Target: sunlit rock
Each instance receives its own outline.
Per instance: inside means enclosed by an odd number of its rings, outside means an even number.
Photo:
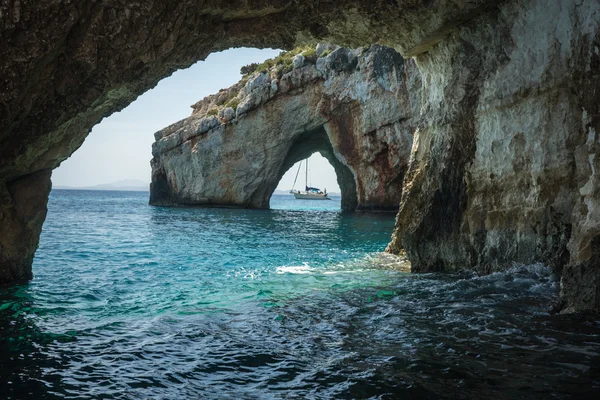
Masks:
[[[402,188],[401,184],[409,159],[414,125],[419,109],[420,79],[412,61],[406,61],[392,49],[375,45],[366,50],[339,49],[326,56],[327,62],[316,61],[320,68],[303,56],[295,55],[293,68],[280,77],[280,91],[276,79],[269,80],[268,75],[276,76],[283,65],[275,65],[267,72],[257,73],[245,78],[247,82],[237,95],[229,89],[230,103],[238,104],[235,119],[227,106],[218,110],[221,123],[205,134],[187,135],[198,122],[207,120],[205,114],[194,111],[192,116],[161,131],[154,151],[151,205],[221,205],[260,208],[268,207],[270,197],[282,176],[293,164],[315,152],[319,152],[331,162],[337,174],[342,194],[342,207],[346,210],[396,210],[399,203]],[[195,105],[194,109],[211,110],[219,107],[215,96],[209,96]]]
[[[293,59],[293,68],[299,68],[305,65],[305,57],[301,54],[297,54]]]
[[[316,55],[319,57],[326,55],[332,51],[340,47],[332,44],[324,43],[318,43],[316,47]]]

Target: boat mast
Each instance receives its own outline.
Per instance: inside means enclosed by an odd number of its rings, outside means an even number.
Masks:
[[[301,166],[302,161],[300,161],[298,170],[297,171],[293,185],[291,193],[292,191],[293,193],[293,191],[295,187],[295,185],[297,181],[299,173]]]
[[[306,159],[305,172],[305,189],[307,192],[308,182],[308,158]]]

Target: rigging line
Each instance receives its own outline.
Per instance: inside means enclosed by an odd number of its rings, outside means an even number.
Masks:
[[[296,188],[295,187],[296,182],[298,178],[299,173],[301,166],[302,160],[299,164],[299,166],[294,182],[292,189]]]

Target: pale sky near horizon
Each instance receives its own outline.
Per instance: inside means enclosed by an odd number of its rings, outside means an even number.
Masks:
[[[94,127],[84,144],[70,158],[66,160],[53,172],[52,181],[55,186],[67,186],[78,187],[91,186],[125,180],[138,180],[150,183],[151,174],[150,161],[154,132],[190,115],[192,110],[190,106],[206,96],[217,92],[236,83],[241,77],[239,68],[253,62],[261,62],[279,54],[280,50],[239,48],[212,54],[204,61],[200,61],[187,69],[177,71],[170,77],[164,79],[153,89],[145,93],[121,112],[113,114]],[[312,184],[321,188],[327,188],[329,192],[340,192],[333,166],[317,153],[310,157]],[[297,164],[284,175],[277,188],[281,190],[291,190],[298,166]],[[304,179],[299,178],[295,188],[302,188]]]

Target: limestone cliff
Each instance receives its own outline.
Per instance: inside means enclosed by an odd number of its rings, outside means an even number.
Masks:
[[[415,271],[448,270],[471,267],[486,272],[504,268],[514,262],[529,263],[540,261],[553,266],[562,276],[562,306],[566,311],[600,309],[600,220],[598,205],[600,189],[597,172],[600,167],[600,9],[598,1],[572,1],[537,0],[504,2],[502,7],[457,30],[453,36],[416,59],[423,77],[424,104],[407,175],[395,232],[389,250],[395,252],[405,250]]]
[[[287,53],[261,67],[263,71],[253,73],[234,86],[195,104],[192,116],[155,133],[156,141],[153,147],[151,205],[224,205],[259,208],[267,208],[272,194],[284,173],[296,162],[318,151],[331,162],[336,171],[342,194],[342,209],[397,210],[400,199],[403,179],[409,159],[415,121],[420,105],[420,79],[412,61],[406,61],[392,49],[374,45],[367,49],[350,50],[345,48],[326,49],[322,46],[307,49],[304,53]]]

